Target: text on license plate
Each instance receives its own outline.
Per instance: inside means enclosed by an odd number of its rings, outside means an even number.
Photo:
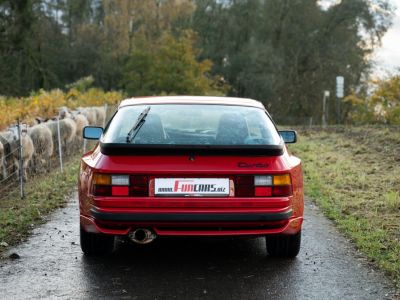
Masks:
[[[180,196],[178,195],[193,196],[209,196],[213,195],[218,196],[229,195],[229,178],[155,178],[155,195],[172,195]]]

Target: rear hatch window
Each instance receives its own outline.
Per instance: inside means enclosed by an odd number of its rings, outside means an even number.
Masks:
[[[255,147],[281,146],[281,139],[274,125],[264,110],[252,107],[221,105],[193,105],[171,104],[159,104],[155,105],[146,105],[128,106],[120,108],[108,126],[101,141],[102,145],[113,144],[137,146],[163,146],[167,147],[178,146],[203,146],[219,148],[224,147],[232,148],[257,146]]]

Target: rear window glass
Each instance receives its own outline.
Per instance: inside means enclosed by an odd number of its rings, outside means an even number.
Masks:
[[[160,104],[156,105],[146,105],[128,106],[120,108],[112,120],[103,137],[103,142],[108,143],[174,145],[276,145],[280,144],[280,138],[272,122],[263,110],[258,108],[239,106],[215,105],[199,105]],[[143,112],[148,112],[138,127],[138,120]]]

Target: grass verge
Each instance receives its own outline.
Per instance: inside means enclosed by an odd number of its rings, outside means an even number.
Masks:
[[[400,157],[400,136],[398,128],[334,128],[326,130],[316,130],[300,131],[300,138],[298,143],[290,148],[294,154],[302,158],[304,166],[305,184],[305,194],[320,206],[328,217],[336,222],[340,230],[353,240],[359,250],[378,266],[392,276],[397,286],[400,287]]]
[[[59,171],[44,175],[33,177],[27,184],[25,190],[26,197],[20,200],[19,191],[15,191],[5,198],[0,200],[0,242],[4,245],[0,247],[0,257],[7,250],[8,246],[12,246],[25,239],[33,228],[38,224],[44,223],[48,215],[56,209],[65,206],[72,192],[77,183],[77,177],[79,166],[79,158],[75,157],[65,164],[63,174]]]

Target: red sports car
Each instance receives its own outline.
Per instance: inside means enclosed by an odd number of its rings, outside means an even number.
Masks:
[[[273,256],[294,257],[300,251],[301,231],[303,216],[303,180],[301,162],[297,157],[290,155],[284,143],[296,143],[296,131],[278,131],[262,103],[251,99],[216,97],[172,96],[124,99],[104,130],[99,127],[86,127],[83,134],[86,139],[100,139],[93,150],[83,156],[79,176],[80,223],[81,246],[86,255],[104,254],[113,250],[115,237],[124,237],[141,244],[149,243],[158,237],[177,236],[265,236],[268,253]]]

